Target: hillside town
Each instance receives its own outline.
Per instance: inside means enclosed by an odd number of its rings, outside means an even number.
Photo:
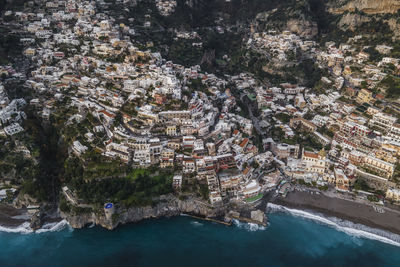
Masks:
[[[400,59],[391,55],[392,47],[380,44],[372,48],[377,59],[371,60],[370,48],[359,43],[363,36],[357,36],[340,45],[331,42],[321,45],[287,31],[254,32],[246,42],[247,48],[272,58],[280,67],[287,66],[304,57],[315,61],[319,68],[325,70],[324,75],[313,88],[287,81],[276,84],[266,83],[250,73],[244,72],[237,75],[219,75],[205,72],[199,65],[185,66],[164,59],[161,54],[136,43],[135,29],[98,10],[104,1],[78,1],[56,0],[28,2],[25,11],[7,11],[4,16],[10,18],[9,25],[24,33],[20,40],[24,56],[29,60],[31,68],[26,79],[9,65],[0,66],[4,79],[20,79],[29,97],[10,99],[4,86],[0,84],[0,142],[15,142],[15,149],[23,147],[25,158],[36,154],[25,145],[22,136],[27,130],[25,109],[29,108],[45,123],[59,126],[70,159],[76,159],[86,172],[102,169],[103,163],[117,164],[115,172],[109,171],[105,177],[86,177],[82,180],[105,179],[123,175],[118,170],[128,166],[135,171],[147,169],[165,170],[171,172],[171,186],[177,195],[185,195],[190,185],[201,184],[203,200],[217,206],[227,202],[252,203],[262,199],[265,193],[271,191],[284,195],[299,185],[333,193],[345,192],[373,202],[388,202],[400,204],[400,105],[399,98],[389,101],[391,92],[387,84],[400,74]],[[81,201],[76,184],[65,182],[62,191],[70,205],[91,204]],[[176,1],[157,1],[156,5],[161,15],[168,16],[176,6]],[[1,177],[0,187],[19,189],[19,184],[6,177]],[[178,37],[192,39],[192,34],[183,32]]]

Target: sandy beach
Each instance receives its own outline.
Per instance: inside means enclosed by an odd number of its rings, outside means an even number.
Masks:
[[[279,197],[271,201],[272,203],[285,206],[291,208],[314,211],[322,213],[328,216],[332,216],[368,226],[371,227],[389,231],[393,233],[400,234],[400,212],[396,210],[384,209],[384,213],[380,213],[376,212],[372,204],[370,205],[365,204],[343,199],[327,197],[327,196],[320,194],[311,194],[307,192],[295,191],[288,194],[286,198]]]
[[[21,225],[23,223],[27,221],[30,221],[30,217],[26,209],[17,209],[5,204],[0,204],[0,226],[9,227],[17,227]]]

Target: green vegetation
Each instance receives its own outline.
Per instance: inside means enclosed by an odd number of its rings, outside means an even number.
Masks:
[[[21,44],[19,40],[20,37],[16,34],[11,34],[8,29],[0,28],[0,65],[7,64],[14,58],[20,56],[22,52],[22,48]]]
[[[119,160],[114,160],[110,161],[108,159],[104,158],[103,160],[97,161],[93,161],[87,164],[86,169],[85,167],[83,177],[86,181],[86,179],[99,179],[119,177],[124,177],[126,174],[126,168],[124,163],[123,163]],[[104,160],[108,160],[108,161],[104,161]]]
[[[196,174],[197,173],[195,173],[190,176],[183,179],[181,191],[184,193],[191,193],[195,192],[198,197],[202,197],[203,199],[208,201],[209,199],[209,190],[207,184],[202,181],[200,181],[195,178]]]
[[[311,148],[316,150],[320,150],[324,147],[312,136],[310,135],[306,135],[302,140],[302,144],[305,148],[307,151],[307,148]]]
[[[283,138],[285,134],[283,130],[281,129],[283,128],[273,126],[271,129],[271,136],[275,141],[279,141]]]
[[[255,128],[253,128],[252,133],[251,139],[253,143],[257,148],[259,151],[263,151],[263,144],[262,139],[263,139],[261,135],[259,134]]]
[[[259,195],[245,199],[246,202],[251,203],[256,201],[262,198],[263,196],[264,195],[260,193]]]
[[[289,122],[291,118],[291,116],[285,113],[279,113],[275,115],[275,118],[279,119],[282,122],[286,124],[289,123]]]
[[[34,165],[30,164],[25,160],[21,161],[20,166],[24,168],[22,180],[22,185],[21,192],[26,193],[36,198],[40,201],[48,201],[52,202],[57,200],[60,187],[59,175],[62,168],[62,164],[65,159],[67,151],[60,139],[56,129],[54,126],[50,126],[43,128],[39,119],[34,116],[31,111],[27,110],[27,120],[24,121],[25,132],[29,134],[29,138],[26,139],[32,148],[37,147],[39,152],[38,164]]]
[[[78,196],[88,203],[98,203],[102,204],[108,201],[121,204],[127,207],[149,205],[153,204],[152,198],[165,194],[172,193],[172,174],[167,173],[163,173],[156,176],[151,176],[147,174],[142,174],[142,171],[138,172],[133,171],[132,173],[127,175],[127,178],[115,178],[109,179],[91,180],[86,182],[81,179],[75,179],[71,181],[71,185],[76,191]]]
[[[354,185],[354,189],[356,190],[360,190],[368,192],[372,192],[375,190],[369,186],[366,182],[366,181],[361,179],[357,179]]]
[[[318,189],[322,191],[327,191],[328,190],[328,186],[326,185],[322,186],[318,186]]]
[[[250,117],[249,109],[247,108],[249,108],[243,101],[242,102],[238,96],[236,99],[236,103],[237,105],[240,109],[239,115],[243,117],[248,118]]]
[[[196,78],[198,79],[190,79],[188,83],[188,90],[183,91],[182,93],[185,95],[190,96],[195,92],[202,92],[208,94],[206,95],[210,95],[210,93],[208,90],[207,86],[203,84],[200,78]]]
[[[382,80],[380,84],[382,87],[386,88],[387,97],[390,98],[396,98],[400,97],[400,78],[389,75],[389,76]]]
[[[316,89],[318,84],[323,76],[327,76],[327,71],[318,67],[313,60],[309,59],[304,59],[299,64],[292,66],[294,67],[285,68],[285,76],[286,74],[285,80],[288,81],[293,80],[292,83],[301,83],[308,87]],[[322,93],[323,93],[325,88],[322,88]]]
[[[203,199],[208,200],[209,198],[209,189],[207,184],[200,184],[200,190],[199,190],[201,195]]]
[[[168,58],[179,64],[185,65],[187,66],[199,64],[202,56],[203,54],[203,50],[202,48],[194,47],[192,44],[192,40],[187,41],[185,40],[179,40],[177,41],[172,43],[170,47],[169,48],[168,54]]]
[[[64,196],[61,196],[59,200],[59,207],[62,212],[66,212],[66,213],[71,211],[71,208]]]
[[[324,126],[320,128],[319,127],[319,132],[324,135],[329,136],[327,137],[333,138],[335,133],[331,130],[329,129],[325,126]]]
[[[371,202],[378,202],[379,200],[380,199],[376,196],[374,195],[370,195],[366,197],[368,198],[367,199]]]
[[[306,180],[302,179],[297,179],[298,184],[306,186],[309,186],[310,184],[304,181]]]
[[[118,160],[111,161],[105,158],[96,152],[84,154],[87,162],[83,164],[80,159],[74,157],[66,159],[63,170],[62,181],[68,184],[76,192],[78,197],[87,203],[102,204],[108,201],[119,203],[127,207],[133,206],[150,205],[153,203],[153,198],[163,194],[167,194],[172,192],[172,174],[168,172],[158,173],[157,169],[132,169],[127,165],[122,163]]]
[[[297,144],[295,139],[289,139],[285,138],[281,140],[282,142],[290,145],[296,145]]]

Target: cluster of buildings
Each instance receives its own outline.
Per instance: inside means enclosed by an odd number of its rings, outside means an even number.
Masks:
[[[25,99],[14,99],[10,101],[4,87],[0,81],[0,135],[6,136],[11,136],[19,133],[24,130],[20,125],[25,118],[26,120],[26,114],[22,110],[26,105]]]
[[[400,152],[398,114],[387,114],[385,108],[397,105],[388,102],[383,98],[384,88],[380,88],[380,82],[388,75],[385,66],[392,64],[395,73],[400,69],[399,60],[388,57],[391,47],[379,45],[374,48],[380,53],[385,54],[380,62],[370,62],[368,53],[356,45],[359,38],[351,38],[348,43],[336,48],[334,43],[327,43],[325,50],[315,49],[315,43],[303,41],[294,34],[269,32],[270,33],[254,33],[247,44],[254,49],[262,49],[281,56],[281,60],[290,60],[285,57],[289,51],[294,55],[299,47],[304,51],[311,51],[320,66],[328,70],[330,77],[322,77],[321,84],[326,88],[324,94],[317,94],[311,89],[285,83],[277,87],[268,88],[264,86],[255,87],[247,92],[256,95],[257,105],[261,112],[261,125],[267,129],[273,124],[282,129],[284,140],[268,138],[264,142],[280,162],[286,174],[291,177],[323,185],[332,184],[339,190],[350,191],[356,179],[365,179],[377,189],[388,190],[388,198],[394,195],[396,184],[396,167],[399,163]],[[318,151],[313,147],[308,151],[298,145],[285,143],[285,139],[291,139],[297,134],[311,138],[326,149]],[[378,99],[384,105],[374,105]],[[290,121],[282,121],[282,117],[290,118]]]
[[[322,186],[331,185],[341,191],[350,191],[356,179],[366,179],[378,189],[388,190],[386,196],[395,200],[399,199],[395,176],[400,154],[400,126],[396,117],[385,112],[384,106],[374,105],[377,100],[385,102],[381,92],[371,92],[387,74],[383,70],[389,63],[399,69],[399,60],[387,57],[375,65],[368,61],[369,56],[366,52],[357,50],[357,37],[337,48],[328,42],[324,50],[318,50],[315,42],[305,40],[289,32],[252,33],[247,44],[249,48],[274,58],[277,62],[296,61],[298,52],[314,58],[320,66],[329,69],[329,76],[321,78],[324,94],[297,84],[283,83],[276,86],[267,86],[247,73],[222,77],[202,72],[200,66],[185,67],[162,58],[160,54],[138,48],[131,39],[134,29],[124,24],[118,24],[106,14],[98,11],[95,2],[59,0],[43,2],[42,12],[31,13],[18,12],[14,14],[28,34],[19,41],[25,47],[24,53],[32,62],[34,68],[23,87],[36,93],[29,103],[45,121],[64,115],[65,127],[79,127],[78,134],[70,141],[70,152],[84,160],[84,154],[96,150],[107,160],[117,159],[136,168],[145,168],[152,166],[174,170],[173,187],[179,190],[187,179],[196,179],[208,187],[209,199],[212,204],[227,200],[249,201],[260,196],[264,190],[275,187],[283,180],[297,179]],[[9,100],[0,85],[0,118],[4,134],[11,135],[23,130],[18,124],[25,115],[20,109],[27,103],[23,99]],[[176,6],[176,1],[160,1],[155,2],[162,15],[169,15]],[[299,137],[319,144],[319,148],[288,142]],[[187,39],[199,38],[196,33],[179,32],[176,37]],[[244,117],[242,111],[249,106],[260,114]],[[282,131],[280,136],[266,136],[262,134],[278,128]],[[377,52],[390,53],[390,47],[376,46]],[[255,132],[264,137],[262,145],[256,144]],[[237,105],[239,100],[245,103],[245,107]]]
[[[43,12],[20,20],[31,34],[21,39],[26,56],[32,60],[34,68],[23,87],[34,92],[35,98],[29,100],[29,104],[35,107],[38,114],[45,120],[57,117],[65,117],[65,127],[80,127],[79,134],[71,138],[70,152],[83,160],[85,153],[95,150],[101,153],[105,160],[119,159],[123,163],[138,168],[153,166],[175,170],[174,186],[178,191],[184,179],[196,179],[208,186],[210,202],[216,203],[226,199],[246,200],[260,195],[262,188],[251,164],[266,167],[273,163],[272,154],[259,154],[259,148],[252,142],[253,125],[252,121],[236,113],[236,101],[227,85],[228,81],[211,74],[203,74],[199,66],[185,67],[163,59],[159,54],[141,50],[134,46],[129,33],[132,29],[122,24],[117,24],[103,13],[97,13],[95,3],[86,1],[56,1]],[[176,1],[157,1],[157,7],[165,12],[176,5]],[[60,108],[72,111],[61,115]],[[239,77],[232,77],[239,84],[243,79]],[[191,35],[182,34],[183,38],[191,38]]]
[[[350,107],[346,104],[342,104],[340,108],[330,109],[328,115],[315,115],[312,119],[308,120],[295,113],[299,117],[293,117],[288,124],[278,125],[284,130],[286,138],[290,138],[293,132],[300,132],[313,138],[324,147],[330,150],[317,152],[299,151],[298,145],[281,144],[270,141],[272,148],[278,158],[288,160],[287,173],[293,177],[316,182],[322,182],[335,183],[338,189],[349,191],[356,178],[363,177],[377,181],[380,187],[386,188],[394,185],[391,181],[394,176],[399,155],[400,149],[398,124],[396,124],[396,118],[370,107],[367,113],[372,117],[369,119],[360,114],[355,113],[355,107]],[[329,129],[330,135],[326,133],[323,129]],[[344,179],[346,182],[344,187],[341,181]]]
[[[326,51],[319,51],[316,55],[317,60],[322,66],[330,68],[331,72],[331,79],[326,81],[329,83],[334,83],[339,90],[345,85],[344,93],[350,97],[356,97],[356,101],[360,104],[372,102],[374,100],[381,100],[384,98],[382,92],[378,92],[374,94],[374,98],[372,98],[372,92],[368,91],[377,87],[382,80],[388,75],[384,69],[390,64],[393,64],[396,69],[399,70],[399,59],[392,58],[385,54],[385,50],[382,50],[380,44],[374,47],[378,52],[382,54],[382,59],[378,62],[374,62],[370,60],[370,55],[364,51],[364,47],[358,42],[363,37],[357,36],[355,38],[351,38],[347,43],[341,44],[338,49],[333,42],[326,43]],[[355,90],[355,88],[361,88],[362,86],[365,90]],[[346,80],[345,84],[341,81]]]
[[[315,41],[304,40],[297,35],[292,33],[289,31],[283,31],[281,34],[273,30],[269,30],[268,32],[253,32],[247,43],[247,47],[256,51],[261,51],[261,53],[268,52],[270,57],[277,61],[286,61],[295,59],[293,58],[288,58],[288,56],[293,55],[294,58],[298,50],[305,52],[314,53],[316,44]]]
[[[177,2],[174,0],[155,0],[156,4],[156,6],[161,15],[166,16],[167,16],[173,13],[174,12],[177,5]]]

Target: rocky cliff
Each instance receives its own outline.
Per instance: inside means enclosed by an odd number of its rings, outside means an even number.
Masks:
[[[328,10],[334,14],[341,14],[345,12],[354,12],[359,11],[363,12],[367,14],[377,14],[396,13],[400,8],[400,0],[352,0],[348,1],[339,1],[339,6],[332,7]],[[334,4],[337,5],[337,1],[336,0]],[[344,5],[340,5],[341,2]]]
[[[308,16],[301,10],[295,10],[291,7],[280,10],[276,9],[268,12],[262,12],[258,14],[252,24],[252,31],[264,31],[272,29],[281,31],[286,30],[290,31],[302,37],[311,38],[315,37],[318,33],[318,26],[316,22],[312,18]]]
[[[354,31],[355,30],[364,23],[367,22],[368,22],[372,19],[368,16],[364,16],[359,14],[353,13],[345,13],[341,18],[338,24],[339,28],[343,30],[350,30]]]
[[[297,34],[302,37],[305,37],[310,38],[315,37],[318,33],[318,27],[316,22],[314,21],[308,20],[292,19],[288,20],[288,21],[286,25],[286,29],[292,32]]]
[[[137,222],[145,219],[176,216],[185,213],[194,214],[207,217],[223,216],[225,211],[221,208],[214,208],[193,198],[185,200],[180,200],[172,196],[165,196],[160,199],[156,205],[152,206],[138,207],[134,207],[127,209],[117,208],[111,217],[107,217],[104,212],[95,213],[95,212],[79,214],[71,214],[60,212],[62,218],[66,219],[73,228],[82,228],[89,224],[95,224],[111,230],[122,224],[133,222]]]

